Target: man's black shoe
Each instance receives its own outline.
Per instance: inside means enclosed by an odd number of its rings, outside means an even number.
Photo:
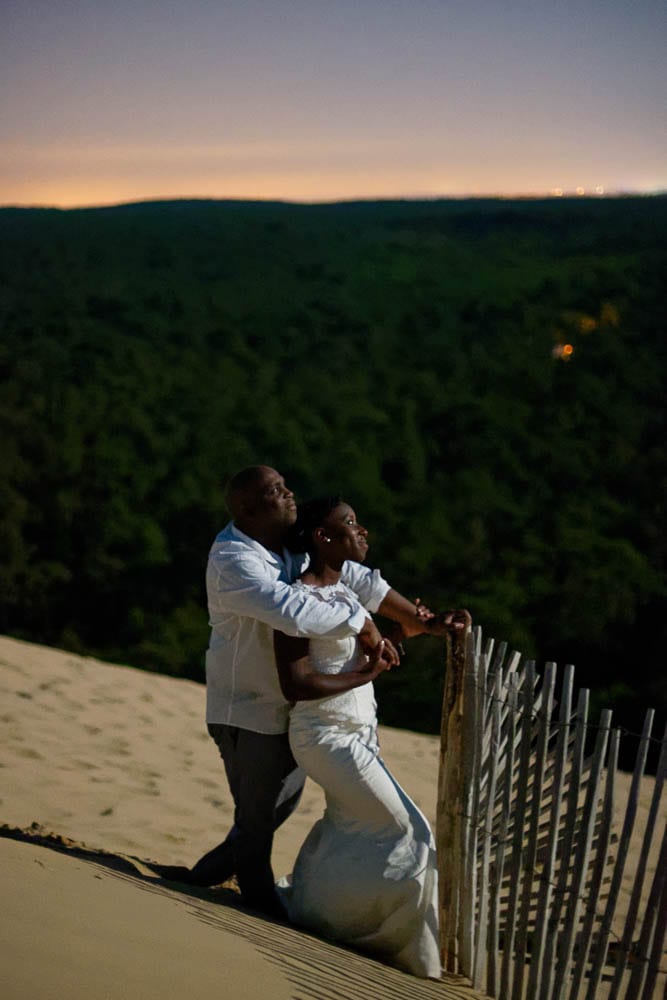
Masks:
[[[165,865],[152,863],[149,865],[150,869],[163,878],[171,881],[182,882],[187,884],[191,884],[190,879],[191,872],[188,867],[176,865]]]

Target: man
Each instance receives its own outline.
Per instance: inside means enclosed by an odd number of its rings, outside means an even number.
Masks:
[[[388,586],[378,571],[350,562],[344,564],[343,579],[359,598],[358,606],[330,605],[290,586],[305,566],[305,557],[294,557],[282,546],[286,532],[296,519],[295,497],[275,468],[254,465],[242,470],[230,481],[225,498],[233,519],[218,535],[210,551],[206,575],[211,634],[206,660],[208,730],[220,750],[235,805],[234,826],[224,842],[201,858],[189,873],[188,881],[201,885],[217,885],[235,873],[246,904],[278,917],[283,910],[275,891],[270,859],[274,830],[295,810],[306,779],[293,760],[287,736],[289,706],[281,692],[273,651],[273,630],[300,637],[358,635],[363,646],[392,664],[399,660],[390,641],[379,647],[381,635],[367,613],[376,611],[400,624],[405,635],[465,626],[453,612],[438,622]]]

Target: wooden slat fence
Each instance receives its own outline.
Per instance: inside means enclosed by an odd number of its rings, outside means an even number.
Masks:
[[[478,628],[450,641],[443,706],[436,832],[440,878],[441,942],[445,969],[468,977],[475,988],[501,1000],[654,1000],[666,984],[665,937],[667,925],[667,832],[661,798],[667,770],[667,729],[663,735],[651,802],[643,831],[636,830],[640,785],[653,735],[654,713],[647,710],[620,830],[614,829],[613,818],[618,812],[617,768],[621,731],[612,727],[611,711],[603,711],[595,725],[589,721],[589,691],[574,692],[574,668],[566,665],[560,679],[556,664],[548,663],[541,675],[533,662],[482,636]],[[641,843],[632,891],[624,920],[616,914],[631,843]],[[647,877],[649,853],[659,842],[660,854],[652,881]]]

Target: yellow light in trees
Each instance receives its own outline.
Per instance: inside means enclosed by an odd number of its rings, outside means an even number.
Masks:
[[[590,316],[582,315],[579,319],[578,323],[580,331],[583,333],[589,333],[596,329],[597,325],[598,325],[596,319]]]

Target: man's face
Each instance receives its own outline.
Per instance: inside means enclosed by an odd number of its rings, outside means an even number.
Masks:
[[[248,501],[248,506],[254,520],[261,526],[280,526],[286,529],[296,521],[297,509],[293,492],[286,487],[283,477],[276,470],[269,467],[263,467],[261,473],[249,492]]]

